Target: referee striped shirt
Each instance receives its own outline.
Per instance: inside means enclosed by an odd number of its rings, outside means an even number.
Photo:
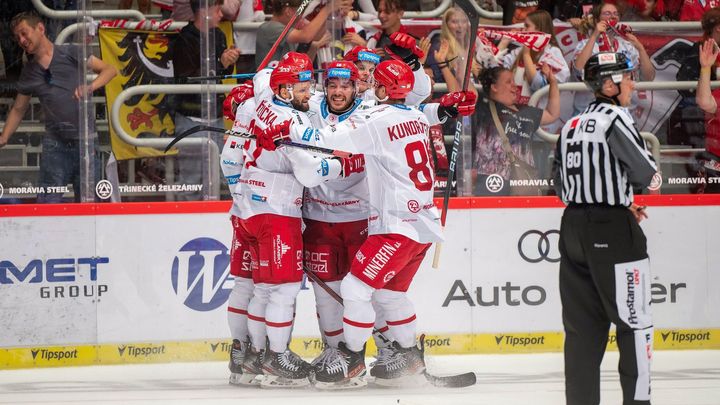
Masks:
[[[633,187],[643,188],[648,186],[657,170],[657,165],[635,125],[627,110],[614,104],[608,99],[599,98],[588,106],[583,113],[570,119],[562,129],[555,153],[555,187],[565,203],[588,204],[598,204],[616,206],[630,206],[633,201]]]

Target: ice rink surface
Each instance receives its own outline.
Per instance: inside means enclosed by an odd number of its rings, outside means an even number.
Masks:
[[[430,386],[404,389],[390,389],[373,386],[360,390],[350,391],[320,392],[311,388],[290,390],[249,388],[230,386],[227,382],[228,373],[226,363],[219,362],[100,366],[65,368],[47,368],[0,371],[0,404],[191,404],[332,405],[435,404],[564,405],[562,354],[552,354],[435,356],[427,359],[429,372],[440,375],[472,371],[477,373],[478,385],[460,389],[438,388]],[[720,351],[659,351],[654,354],[653,373],[653,405],[720,405]],[[608,352],[602,366],[602,404],[622,404],[617,369],[618,352]]]

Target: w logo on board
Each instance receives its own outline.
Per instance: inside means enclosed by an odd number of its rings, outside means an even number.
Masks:
[[[226,303],[232,288],[232,278],[229,274],[230,268],[230,257],[227,246],[216,240],[211,238],[197,238],[182,246],[173,261],[171,276],[173,290],[186,306],[197,311],[211,311]]]

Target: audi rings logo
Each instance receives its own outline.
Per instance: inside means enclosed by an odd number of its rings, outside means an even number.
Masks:
[[[558,245],[560,235],[559,230],[551,230],[544,232],[537,230],[529,230],[522,234],[518,242],[518,251],[521,257],[526,261],[532,263],[538,263],[544,260],[552,263],[556,263],[560,261]]]

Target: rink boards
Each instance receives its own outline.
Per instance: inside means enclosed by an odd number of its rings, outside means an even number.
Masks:
[[[0,208],[0,309],[0,368],[137,362],[215,360],[227,359],[229,346],[225,304],[232,284],[228,267],[231,230],[225,201],[216,203],[101,204],[54,206],[10,206]],[[562,207],[554,197],[452,200],[439,269],[431,269],[432,250],[415,279],[410,291],[418,317],[418,330],[427,333],[428,352],[438,354],[562,351],[562,328],[558,287],[557,239]],[[652,290],[656,349],[720,349],[720,255],[714,232],[720,228],[720,198],[713,196],[646,196],[650,218],[642,223],[648,242],[653,277]],[[311,356],[320,351],[312,288],[305,285],[299,295],[292,347],[302,355]]]

